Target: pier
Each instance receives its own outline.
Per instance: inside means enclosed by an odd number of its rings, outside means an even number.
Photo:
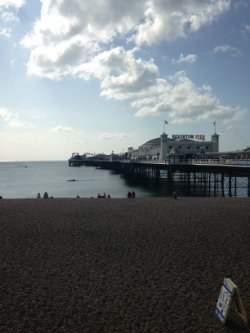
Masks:
[[[230,196],[228,197],[246,196],[250,197],[250,161],[236,160],[197,160],[169,161],[167,160],[163,162],[153,161],[126,160],[114,161],[92,160],[87,159],[81,162],[81,165],[87,166],[92,166],[101,169],[111,170],[109,172],[122,174],[124,178],[132,180],[139,179],[146,181],[150,181],[156,184],[162,180],[168,190],[173,189],[180,192],[184,189],[187,195],[194,196]]]

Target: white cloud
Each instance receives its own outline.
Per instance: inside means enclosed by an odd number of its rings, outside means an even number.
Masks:
[[[179,58],[178,60],[172,59],[172,63],[175,64],[177,64],[185,62],[192,64],[192,63],[196,62],[197,58],[197,55],[193,54],[190,54],[185,57],[184,58],[183,54],[180,54]]]
[[[30,59],[28,63],[28,73],[40,76],[45,76],[51,79],[58,79],[64,75],[73,75],[79,67],[91,62],[93,58],[117,37],[127,37],[138,45],[145,44],[151,45],[166,40],[170,40],[180,37],[184,37],[188,34],[196,31],[206,24],[210,24],[215,19],[230,8],[230,0],[208,0],[204,1],[194,0],[171,0],[167,1],[163,0],[154,1],[134,0],[121,1],[113,0],[94,0],[90,2],[86,0],[42,0],[41,18],[35,23],[34,30],[24,37],[21,44],[32,49]]]
[[[246,8],[247,7],[247,3],[244,1],[240,1],[236,3],[235,2],[234,6],[237,10],[241,7]]]
[[[204,89],[202,90],[207,91],[211,92],[212,90],[211,86],[206,86],[208,85],[203,84],[202,89],[200,89],[200,90]]]
[[[7,37],[11,37],[10,36],[11,29],[9,28],[4,28],[0,30],[0,35],[3,35]]]
[[[74,130],[73,129],[68,127],[64,127],[60,125],[54,128],[52,128],[51,127],[50,132],[59,132],[72,133]]]
[[[18,128],[21,127],[32,127],[34,126],[30,123],[26,122],[22,122],[17,118],[12,118],[8,123],[9,126]]]
[[[8,123],[9,126],[14,127],[33,127],[33,124],[27,122],[23,122],[19,120],[19,117],[17,113],[15,114],[11,113],[13,112],[8,111],[8,108],[0,108],[0,118],[1,118]]]
[[[1,17],[3,21],[7,23],[14,22],[14,21],[18,22],[19,20],[13,12],[9,12],[5,11],[3,12],[1,12]]]
[[[118,140],[123,141],[121,140],[125,139],[129,137],[129,134],[125,133],[102,133],[98,138],[98,140],[112,140],[110,141]]]
[[[14,62],[15,64],[16,59],[12,59],[10,62],[12,67],[14,67]]]
[[[159,71],[153,60],[146,61],[135,56],[139,46],[143,44],[152,45],[166,40],[170,41],[180,37],[184,38],[198,30],[205,25],[210,24],[230,8],[230,0],[208,0],[204,1],[196,0],[159,0],[155,1],[133,0],[122,1],[112,0],[94,0],[90,2],[86,0],[42,0],[41,18],[37,20],[32,31],[23,38],[21,45],[31,48],[31,55],[27,65],[28,73],[57,80],[67,76],[77,77],[88,80],[94,77],[100,79],[101,96],[122,100],[132,98],[131,106],[137,109],[136,116],[158,115],[166,112],[176,122],[191,122],[201,119],[219,119],[230,120],[235,116],[242,117],[241,110],[222,106],[217,98],[211,94],[212,88],[205,85],[198,87],[181,72],[164,80],[159,77]],[[127,51],[122,47],[113,47],[113,40],[122,38],[138,46]],[[215,47],[214,52],[233,52],[233,56],[242,56],[239,49],[225,45]],[[185,57],[182,55],[172,63],[180,63],[185,62],[192,63],[197,60],[197,55],[190,54]],[[98,139],[118,139],[120,134],[112,133],[103,133]],[[57,126],[50,132],[72,132],[72,128]]]
[[[145,43],[150,45],[158,43],[164,40],[172,40],[178,37],[185,37],[188,33],[196,31],[206,24],[209,24],[221,14],[230,8],[230,1],[219,0],[217,1],[208,1],[188,0],[190,1],[181,0],[177,1],[173,0],[168,1],[162,0],[157,1],[149,1],[145,3],[144,17],[140,24],[136,26],[136,33],[128,40],[133,40],[138,45]]]
[[[138,109],[136,116],[158,115],[167,113],[172,118],[174,122],[182,123],[187,122],[192,122],[203,119],[208,120],[217,119],[221,119],[228,122],[242,118],[246,111],[238,108],[232,108],[228,106],[226,107],[221,105],[216,97],[211,95],[211,87],[204,86],[201,88],[196,87],[192,81],[186,77],[185,72],[180,72],[169,78],[166,81],[162,80],[161,85],[156,86],[156,92],[147,98],[139,99],[131,103],[131,106]],[[157,94],[157,88],[159,89]]]
[[[13,113],[9,112],[7,108],[0,108],[0,118],[1,118],[5,121],[9,121],[13,115]]]
[[[248,25],[244,23],[242,24],[243,26],[243,28],[241,32],[247,39],[247,35],[250,31],[250,25]]]
[[[0,3],[0,13],[1,19],[5,22],[19,21],[19,20],[16,15],[16,13],[26,2],[23,0],[1,0]]]
[[[222,46],[218,46],[214,48],[214,53],[221,52],[233,52],[232,58],[233,57],[242,57],[242,53],[238,48],[232,47],[228,45],[220,45]]]
[[[18,9],[25,4],[25,1],[23,0],[1,0],[0,3],[0,8],[4,8],[8,9],[11,8]]]

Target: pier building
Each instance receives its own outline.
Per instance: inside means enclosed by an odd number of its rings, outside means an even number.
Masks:
[[[210,142],[205,140],[205,135],[195,134],[197,135],[172,135],[172,138],[168,137],[168,133],[163,132],[160,137],[148,141],[142,145],[137,149],[131,149],[131,146],[128,151],[130,158],[134,159],[163,160],[169,159],[173,156],[178,155],[179,159],[189,159],[200,157],[204,157],[206,153],[215,153],[219,152],[219,135],[216,133],[212,134]]]

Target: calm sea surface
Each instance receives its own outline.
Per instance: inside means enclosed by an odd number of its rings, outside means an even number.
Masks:
[[[84,166],[78,167],[69,167],[67,161],[41,161],[37,162],[0,162],[0,195],[4,198],[36,198],[38,192],[43,196],[44,192],[48,192],[49,196],[57,198],[73,198],[78,195],[83,198],[97,197],[98,193],[103,194],[104,192],[114,198],[125,198],[128,191],[135,191],[137,197],[171,197],[173,190],[173,186],[176,191],[178,196],[221,196],[221,189],[217,188],[208,192],[208,189],[201,188],[197,185],[192,191],[188,190],[184,183],[180,182],[172,186],[168,184],[163,171],[158,179],[136,174],[126,175],[112,173],[108,170],[99,169]],[[247,178],[239,180],[236,196],[247,197]],[[225,184],[225,196],[228,196],[228,188]],[[76,181],[67,181],[75,178]]]
[[[125,198],[128,191],[135,191],[137,197],[143,197],[166,196],[164,189],[141,183],[137,184],[132,184],[124,179],[122,175],[110,173],[108,170],[101,170],[94,167],[69,167],[67,161],[40,161],[38,162],[0,162],[0,195],[4,198],[35,198],[39,191],[42,197],[45,191],[51,196],[58,198],[73,198],[78,195],[83,198],[97,197],[98,193],[103,194],[104,192],[116,198]],[[74,178],[75,182],[66,181]]]

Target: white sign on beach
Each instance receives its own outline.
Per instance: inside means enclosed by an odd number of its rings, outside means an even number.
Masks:
[[[225,324],[229,310],[232,299],[233,297],[234,299],[239,313],[245,322],[248,323],[248,322],[245,310],[237,287],[230,279],[226,278],[225,278],[222,286],[220,291],[219,298],[217,302],[215,313],[218,318],[222,324]]]

